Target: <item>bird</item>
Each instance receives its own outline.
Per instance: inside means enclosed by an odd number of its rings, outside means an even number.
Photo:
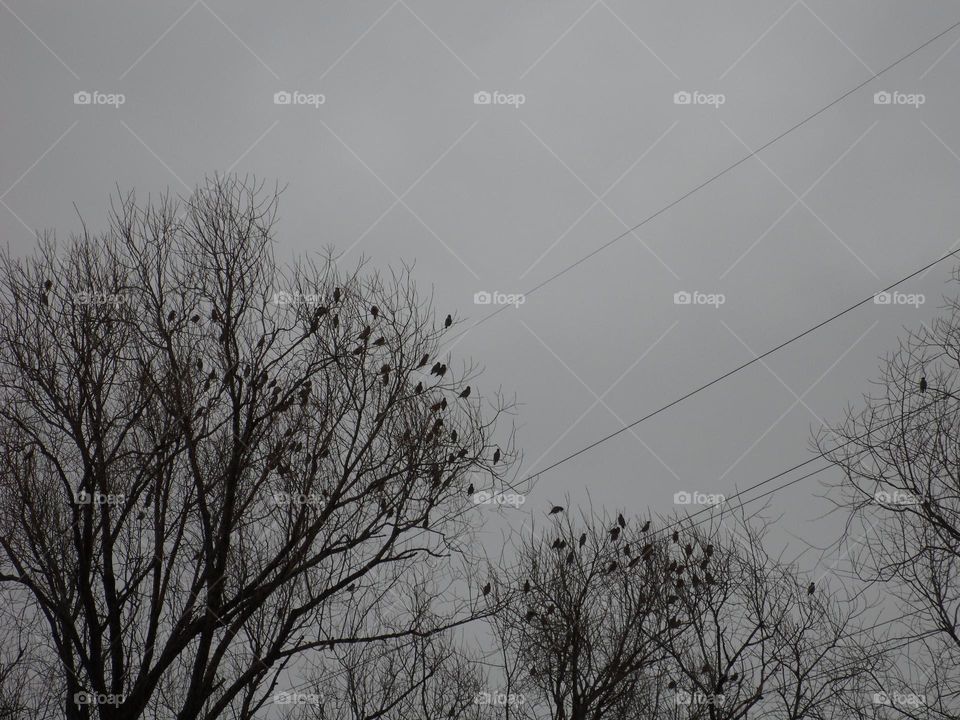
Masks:
[[[375,346],[379,347],[385,344],[385,339],[383,336],[379,336],[372,344]]]
[[[631,559],[629,563],[628,564],[628,568],[633,568],[636,564],[640,562],[641,558],[642,557],[636,557],[632,559]]]
[[[173,322],[175,320],[176,316],[176,311],[172,310],[168,313],[167,318],[168,323],[169,322]]]
[[[712,544],[708,544],[704,550],[705,554],[708,558],[713,556],[714,548]]]
[[[672,542],[676,544],[679,542],[679,535],[678,531],[674,530],[672,534]]]
[[[451,431],[450,436],[452,442],[456,442],[458,437],[458,434],[456,429],[455,429]]]
[[[501,455],[501,452],[499,448],[497,448],[494,453],[493,457],[493,461],[494,463],[498,463],[500,459]]]
[[[536,616],[536,611],[532,609],[529,609],[526,615],[526,621],[529,622],[533,620]]]
[[[200,315],[196,314],[191,317],[191,323],[196,324],[200,322]]]
[[[607,571],[609,573],[614,572],[618,567],[618,563],[614,560],[613,559],[608,566]]]
[[[447,370],[447,366],[446,364],[442,364],[439,369],[437,374],[439,377],[443,377],[443,376]]]
[[[490,593],[491,589],[491,583],[489,582],[484,585],[484,586],[482,590],[483,595],[486,596]]]
[[[673,629],[679,628],[681,624],[677,616],[670,618],[668,622],[668,628]]]
[[[361,332],[357,338],[362,341],[366,341],[369,337],[371,333],[371,328],[367,324]]]
[[[641,529],[641,532],[646,533],[649,529],[651,524],[651,520],[647,520],[644,524]]]
[[[586,533],[582,533],[579,539],[579,547],[583,547],[586,543],[587,539],[587,535]]]
[[[378,307],[374,305],[375,306],[371,306],[370,311],[371,315],[375,318],[379,315],[379,309]]]
[[[562,506],[557,505],[552,507],[548,514],[550,515],[554,515],[560,513],[562,513],[564,510],[563,506]]]
[[[424,354],[419,363],[417,366],[417,369],[424,367],[428,362],[429,360],[429,354]]]
[[[529,592],[531,587],[530,584],[529,580],[524,581],[523,591],[524,593],[528,593]]]
[[[559,538],[558,538],[552,543],[551,548],[554,549],[561,549],[563,545],[563,541]]]
[[[566,562],[567,566],[573,564],[575,557],[575,551],[571,550],[567,557]]]
[[[686,556],[689,557],[693,554],[693,548],[691,544],[687,543],[684,548]]]
[[[474,494],[475,490],[473,483],[470,483],[467,490],[467,496],[471,496]]]
[[[336,303],[340,301],[341,296],[341,292],[340,288],[335,288],[334,290],[333,297],[333,301]]]
[[[610,531],[611,541],[617,541],[619,537],[620,533],[620,527],[614,527]]]
[[[422,382],[418,382],[415,388],[415,393],[418,394],[422,392],[423,390],[423,384]]]
[[[451,315],[449,314],[445,317],[444,326],[445,328],[449,328],[452,324],[453,320]]]
[[[49,292],[53,285],[52,280],[48,279],[44,282],[44,287],[45,291]]]
[[[925,392],[928,386],[925,376],[920,378],[919,387],[920,392],[923,393]]]
[[[438,360],[432,367],[430,373],[430,374],[435,375],[439,374],[440,368],[441,368],[441,364]]]
[[[459,395],[459,397],[464,399],[468,397],[469,397],[471,390],[470,386],[466,386],[466,387]]]
[[[671,680],[668,684],[668,689],[676,689],[677,685],[677,681]]]
[[[433,412],[439,412],[442,408],[442,401],[439,401],[430,406],[430,410]]]
[[[813,595],[815,591],[815,583],[811,581],[807,588],[807,594],[809,595]]]
[[[618,513],[617,522],[620,528],[625,528],[626,524],[625,520],[623,516],[623,515]]]

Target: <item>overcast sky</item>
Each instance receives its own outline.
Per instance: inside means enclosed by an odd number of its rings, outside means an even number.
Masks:
[[[956,2],[765,0],[736,3],[614,0],[263,2],[215,0],[151,2],[0,0],[0,233],[15,252],[29,253],[36,229],[77,230],[75,205],[90,227],[100,228],[114,188],[185,193],[206,174],[231,170],[286,184],[277,239],[283,256],[335,246],[354,260],[366,254],[376,267],[415,261],[417,281],[468,328],[498,307],[474,304],[475,292],[524,293],[595,250],[959,20]],[[452,351],[486,366],[479,389],[517,395],[521,474],[536,471],[760,353],[945,253],[960,239],[960,93],[960,29],[956,29],[735,169],[465,335]],[[838,419],[847,402],[856,402],[904,326],[917,326],[935,314],[951,268],[947,262],[900,289],[926,295],[922,307],[868,305],[770,358],[542,476],[524,510],[541,509],[565,495],[631,511],[671,512],[678,489],[730,494],[809,457],[810,428]],[[783,531],[820,544],[835,538],[837,521],[813,522],[827,507],[815,478],[773,496]],[[676,305],[678,291],[724,295],[723,305]],[[874,102],[879,91],[898,93],[889,105]],[[275,93],[297,93],[290,104],[276,104]],[[690,104],[675,103],[677,92],[697,93]]]

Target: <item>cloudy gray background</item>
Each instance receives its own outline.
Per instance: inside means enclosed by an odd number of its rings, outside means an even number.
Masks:
[[[64,2],[0,0],[0,233],[15,252],[29,252],[36,229],[76,230],[75,205],[91,227],[101,227],[114,188],[185,193],[206,174],[231,170],[285,183],[278,237],[282,256],[335,246],[353,260],[366,254],[377,267],[415,260],[417,280],[469,329],[452,351],[486,366],[479,390],[517,394],[521,474],[535,472],[838,311],[946,252],[958,241],[960,161],[960,29],[952,32],[758,155],[531,295],[525,304],[471,328],[495,308],[473,304],[475,291],[527,292],[959,20],[955,2],[783,0],[712,2],[361,0],[350,2]],[[923,308],[868,305],[770,358],[541,477],[525,511],[571,496],[634,511],[671,512],[677,489],[733,493],[809,457],[809,429],[838,418],[847,402],[856,401],[904,326],[915,326],[934,315],[951,268],[945,263],[901,289],[928,297]],[[771,498],[784,534],[823,544],[836,537],[837,520],[814,520],[826,509],[817,478],[797,483]],[[725,294],[721,308],[674,305],[677,290]],[[675,105],[672,95],[682,90],[724,94],[722,107]],[[926,95],[922,107],[874,105],[879,89]],[[74,105],[74,92],[124,93],[122,107]],[[522,107],[473,104],[477,91],[524,94]],[[320,107],[273,104],[276,91],[324,94]]]

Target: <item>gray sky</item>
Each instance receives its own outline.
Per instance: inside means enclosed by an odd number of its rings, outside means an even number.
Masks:
[[[282,201],[278,239],[284,255],[313,251],[330,244],[380,266],[415,260],[417,280],[468,327],[494,309],[473,303],[476,291],[524,292],[600,246],[960,19],[955,2],[755,0],[735,3],[698,2],[367,0],[333,3],[204,0],[157,3],[0,0],[0,232],[14,250],[28,252],[35,229],[54,228],[63,236],[78,226],[74,202],[91,227],[101,227],[113,188],[185,192],[207,173],[231,170],[289,184]],[[535,471],[683,394],[943,254],[958,240],[960,30],[955,30],[744,164],[508,310],[467,333],[454,351],[486,366],[480,392],[501,387],[520,401],[518,442],[526,457],[521,472]],[[808,458],[809,427],[837,419],[847,402],[855,402],[905,324],[913,327],[933,316],[950,269],[946,262],[901,290],[927,296],[923,307],[868,305],[788,349],[543,476],[525,509],[589,492],[595,504],[669,513],[679,489],[728,494]],[[835,537],[812,521],[827,508],[812,478],[773,497],[783,530],[818,543]],[[722,307],[675,305],[675,291],[723,293]],[[323,105],[275,105],[275,92],[324,94]],[[923,94],[923,105],[873,103],[875,91]],[[124,94],[123,105],[73,103],[79,91]],[[678,91],[723,95],[723,105],[674,103]],[[474,103],[480,91],[524,95],[523,105]]]

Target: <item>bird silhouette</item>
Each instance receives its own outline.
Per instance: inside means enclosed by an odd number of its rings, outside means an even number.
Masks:
[[[437,375],[442,378],[444,374],[445,374],[447,370],[447,366],[446,364],[442,364],[439,369]]]
[[[647,520],[644,524],[641,529],[641,532],[646,533],[649,529],[651,524],[651,520]]]
[[[334,291],[333,295],[333,299],[334,303],[338,303],[340,301],[341,297],[341,292],[340,288],[335,288]]]
[[[676,689],[677,685],[676,681],[671,680],[667,685],[668,689]]]
[[[469,397],[471,390],[470,386],[466,386],[466,387],[459,395],[460,398],[465,398]]]
[[[626,524],[625,520],[623,516],[623,515],[618,513],[617,520],[617,522],[620,527],[621,528],[625,528]]]
[[[587,535],[586,533],[582,533],[579,539],[579,547],[583,547],[586,543],[587,539]]]
[[[493,461],[494,463],[498,463],[500,459],[501,455],[501,452],[499,448],[497,448],[494,453],[493,457]]]
[[[51,289],[53,284],[51,279],[47,279],[44,284],[44,288],[48,293]]]
[[[672,534],[672,542],[676,544],[679,543],[679,535],[678,531],[674,530]]]
[[[684,548],[686,556],[688,557],[692,556],[693,552],[693,548],[691,544],[687,543]]]
[[[679,618],[675,616],[670,618],[668,622],[668,627],[671,629],[675,629],[680,627],[681,624]]]
[[[641,558],[642,557],[636,557],[632,559],[631,559],[629,563],[628,564],[628,568],[633,568],[636,564],[640,562]]]
[[[807,590],[807,594],[809,595],[813,595],[815,591],[815,584],[816,583],[812,582],[808,585]]]
[[[611,573],[618,569],[618,564],[615,560],[610,562],[607,568],[607,573]]]
[[[531,622],[536,616],[536,611],[532,609],[529,609],[526,615],[526,620],[527,622]]]
[[[482,590],[483,596],[488,596],[491,590],[491,583],[489,582],[484,585],[484,586]]]
[[[562,506],[557,505],[552,507],[548,514],[551,515],[562,513],[564,509],[563,506]]]
[[[467,494],[468,496],[472,496],[474,494],[475,490],[473,483],[470,483],[467,490]]]
[[[712,544],[708,544],[705,548],[704,552],[707,557],[712,557],[714,552],[714,548]]]
[[[191,317],[191,321],[194,325],[195,324],[199,323],[200,319],[199,315],[196,314]]]
[[[451,431],[450,436],[452,442],[456,442],[458,437],[458,434],[456,429],[455,429]]]
[[[385,344],[385,338],[382,336],[380,336],[372,343],[374,346],[379,347]]]
[[[523,591],[524,593],[528,593],[529,592],[531,587],[530,584],[529,580],[524,581]]]
[[[573,564],[575,557],[575,553],[572,549],[567,557],[566,562],[567,566]]]
[[[451,315],[449,314],[445,317],[444,326],[445,328],[449,328],[452,324],[453,320]]]
[[[919,389],[922,394],[926,391],[928,386],[927,381],[925,377],[921,377],[920,380],[919,385]]]
[[[421,393],[423,390],[423,384],[422,382],[418,382],[415,388],[414,392],[417,394]]]
[[[430,406],[430,410],[433,412],[439,412],[442,408],[442,401],[439,401]]]
[[[379,311],[378,307],[374,305],[375,306],[371,306],[370,311],[371,315],[375,318],[379,315]]]
[[[430,374],[435,375],[439,374],[440,368],[441,368],[441,364],[438,360],[432,367],[430,373]]]
[[[424,367],[428,362],[429,360],[429,354],[424,354],[419,363],[417,366],[417,369]]]
[[[362,341],[366,341],[370,336],[372,331],[369,325],[366,325],[357,338]]]
[[[551,548],[554,549],[561,549],[562,547],[562,541],[559,537],[552,543]]]
[[[610,536],[612,541],[617,541],[619,537],[621,531],[620,527],[615,527],[610,530]]]
[[[168,313],[167,318],[168,323],[169,322],[173,322],[175,320],[176,316],[176,311],[172,310]]]

